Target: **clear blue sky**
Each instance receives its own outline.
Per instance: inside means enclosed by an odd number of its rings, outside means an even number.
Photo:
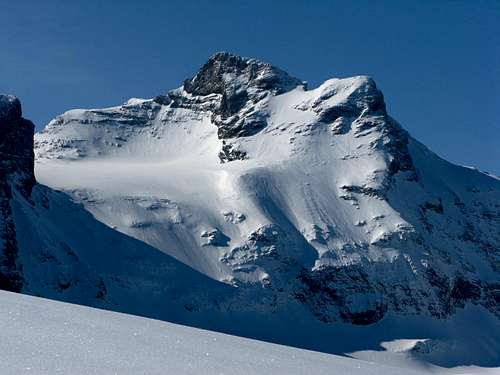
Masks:
[[[365,74],[373,76],[385,95],[389,111],[414,136],[442,156],[456,163],[475,166],[500,175],[500,1],[291,1],[91,1],[0,1],[0,92],[16,94],[22,99],[25,116],[33,120],[39,130],[53,117],[71,108],[101,107],[119,104],[131,97],[150,97],[179,86],[185,78],[192,76],[211,54],[222,50],[259,58],[282,68],[315,86],[328,78]]]

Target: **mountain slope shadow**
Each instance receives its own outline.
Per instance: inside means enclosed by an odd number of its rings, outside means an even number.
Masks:
[[[201,310],[217,309],[216,304],[218,299],[227,298],[234,294],[234,288],[205,276],[156,249],[140,241],[123,234],[99,222],[80,205],[72,202],[69,196],[41,185],[34,186],[30,202],[16,193],[12,202],[12,210],[16,225],[20,264],[22,264],[24,283],[22,292],[39,296],[134,314],[186,323],[195,323]]]

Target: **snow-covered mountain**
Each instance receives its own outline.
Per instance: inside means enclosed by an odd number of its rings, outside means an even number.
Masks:
[[[0,250],[0,288],[187,324],[332,353],[357,352],[381,343],[367,339],[346,349],[340,322],[371,326],[352,334],[370,337],[369,332],[381,330],[385,341],[421,336],[423,327],[430,327],[425,334],[430,361],[435,347],[446,353],[449,344],[433,343],[457,329],[454,323],[444,329],[444,317],[450,322],[466,310],[465,319],[483,318],[482,342],[467,339],[471,346],[499,347],[494,334],[500,315],[500,181],[493,176],[446,162],[415,140],[387,113],[383,95],[370,77],[330,79],[316,89],[307,89],[306,84],[269,64],[220,52],[209,59],[197,75],[177,89],[151,99],[132,99],[120,106],[105,109],[71,110],[51,121],[43,131],[35,135],[35,164],[32,146],[33,124],[22,118],[19,100],[9,96],[0,96]],[[500,366],[495,351],[486,350],[483,364]],[[414,330],[409,322],[415,317],[428,320]],[[454,358],[451,365],[473,360],[464,355]]]
[[[410,136],[387,112],[383,96],[371,78],[363,76],[329,80],[314,89],[307,89],[306,84],[269,64],[220,52],[209,59],[194,78],[185,81],[182,87],[150,100],[132,99],[118,107],[95,110],[72,110],[54,119],[35,139],[37,177],[42,183],[67,192],[106,225],[151,245],[212,278],[240,288],[255,290],[270,312],[292,299],[302,304],[323,322],[342,320],[360,324],[374,323],[390,311],[446,317],[467,303],[479,304],[500,317],[500,181],[489,174],[447,163]]]

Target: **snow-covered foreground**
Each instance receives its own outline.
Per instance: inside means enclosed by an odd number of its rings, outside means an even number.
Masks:
[[[2,333],[0,344],[0,373],[5,374],[159,374],[260,374],[401,374],[401,368],[394,368],[355,359],[303,350],[196,329],[174,324],[22,295],[1,291],[0,296],[0,329]],[[405,368],[405,373],[419,373]]]
[[[0,329],[2,336],[0,343],[0,374],[176,374],[246,374],[357,374],[390,374],[446,373],[491,374],[500,373],[500,369],[459,368],[445,369],[434,366],[428,366],[406,359],[404,352],[414,347],[418,340],[396,340],[390,343],[381,343],[387,351],[370,351],[353,353],[358,359],[298,349],[184,326],[170,323],[29,296],[0,291]]]

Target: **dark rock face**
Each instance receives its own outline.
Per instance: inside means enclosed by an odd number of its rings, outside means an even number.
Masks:
[[[409,288],[406,281],[399,280],[395,278],[386,284],[374,279],[367,270],[355,265],[347,267],[322,267],[312,271],[304,269],[296,278],[301,282],[300,287],[295,290],[294,295],[297,300],[307,306],[318,319],[324,322],[331,322],[340,320],[358,325],[365,325],[374,323],[383,318],[388,311],[429,315],[439,318],[447,318],[468,303],[485,306],[498,316],[497,308],[500,295],[498,285],[474,280],[467,280],[464,276],[459,274],[451,278],[439,274],[432,268],[427,271],[419,282]],[[380,268],[379,272],[385,271]]]
[[[222,163],[237,160],[243,160],[247,158],[246,152],[235,148],[233,144],[227,143],[224,139],[222,142],[222,148],[220,152],[219,153],[219,158]]]
[[[17,119],[21,118],[22,114],[21,104],[19,100],[15,96],[9,95],[0,95],[0,119],[8,121],[13,121]]]
[[[272,91],[277,94],[289,91],[303,82],[288,75],[287,73],[273,66],[254,59],[248,59],[225,52],[221,52],[212,56],[203,66],[198,74],[194,78],[184,81],[184,89],[190,94],[205,96],[211,94],[226,94],[232,97],[236,94],[236,97],[244,95],[241,90],[253,88],[255,89]]]
[[[13,291],[20,291],[23,285],[22,268],[17,262],[18,250],[15,225],[12,215],[11,200],[15,190],[26,197],[31,194],[31,190],[35,184],[33,143],[34,127],[33,123],[22,118],[21,103],[16,97],[9,95],[0,95],[0,288]]]
[[[300,85],[304,84],[301,80],[291,77],[285,72],[273,66],[254,59],[248,59],[222,52],[212,56],[195,77],[184,82],[184,90],[192,95],[201,96],[207,96],[213,94],[221,95],[220,103],[214,111],[212,120],[219,128],[218,133],[219,139],[250,136],[257,133],[267,125],[265,112],[259,110],[259,105],[270,95],[277,95],[291,90]]]
[[[11,192],[3,181],[0,184],[0,270],[0,289],[19,292],[23,285],[22,267],[18,263],[18,250],[15,226],[12,216],[12,210],[10,206]]]
[[[9,178],[25,196],[29,195],[35,183],[34,170],[34,157],[33,146],[34,126],[32,122],[23,118],[22,117],[20,101],[16,97],[9,95],[0,95],[0,155],[2,156],[0,160],[0,174],[2,183]]]
[[[293,293],[296,299],[310,308],[312,312],[320,321],[329,322],[340,320],[359,325],[368,325],[376,322],[383,317],[387,309],[387,305],[383,300],[382,296],[369,281],[367,276],[362,269],[356,267],[348,268],[332,268],[327,267],[313,271],[303,270],[297,277],[302,286]],[[353,306],[356,300],[362,307]]]

